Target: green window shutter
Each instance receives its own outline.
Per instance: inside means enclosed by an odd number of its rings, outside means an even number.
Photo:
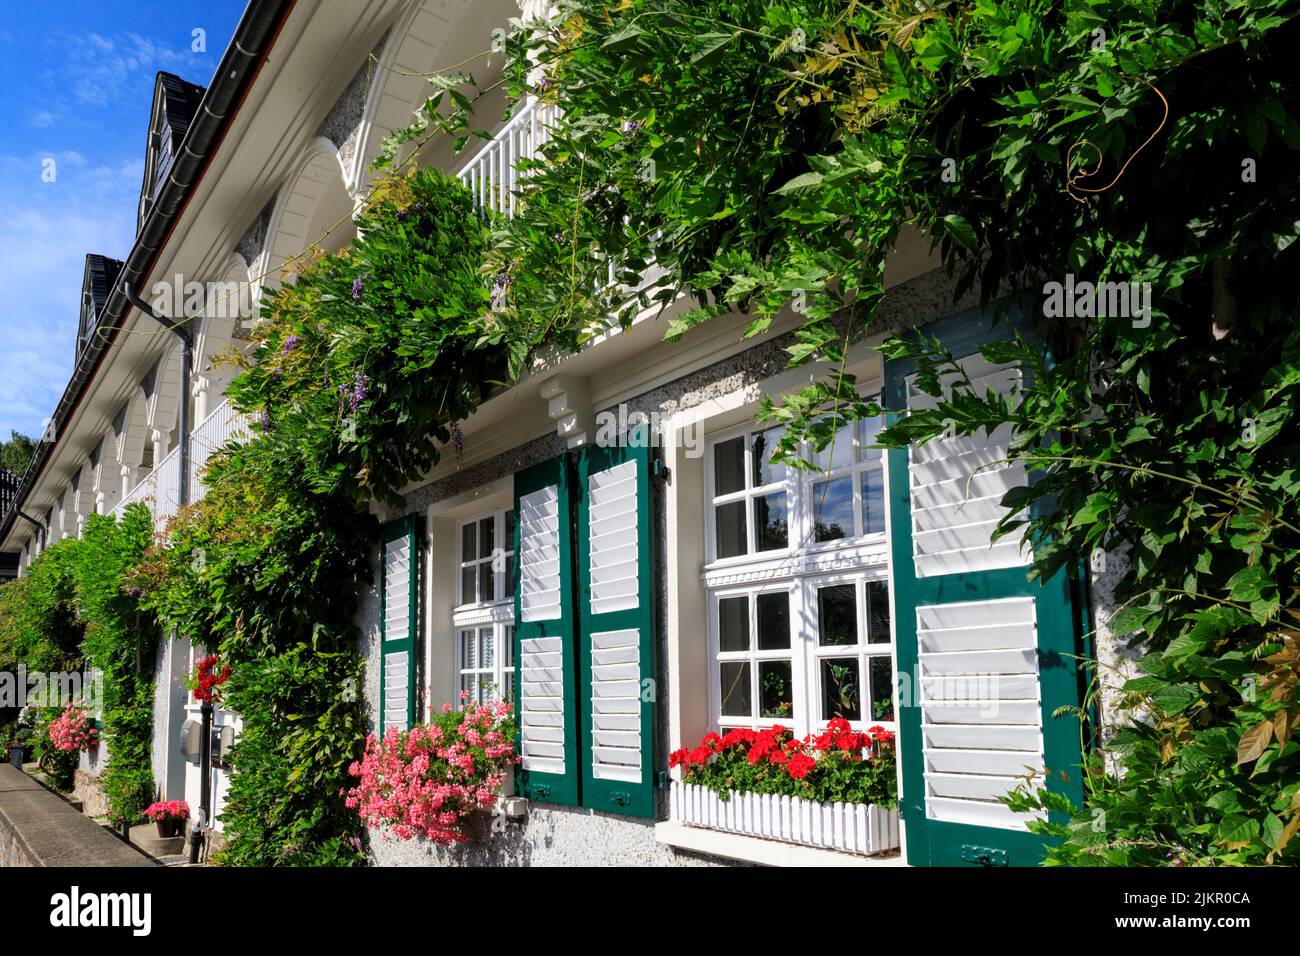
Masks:
[[[577,806],[579,791],[575,678],[572,537],[572,507],[568,458],[563,455],[515,474],[516,554],[514,661],[516,665],[514,695],[519,726],[521,763],[518,769],[518,792],[526,798]]]
[[[415,516],[409,515],[383,526],[380,584],[381,604],[381,649],[382,663],[380,671],[381,735],[391,727],[406,731],[416,722],[416,683],[418,670],[416,652],[418,577],[418,557]]]
[[[991,546],[988,535],[1005,510],[998,504],[1004,491],[1027,482],[1024,467],[1005,463],[1009,433],[1003,430],[888,452],[891,565],[899,673],[911,678],[900,689],[899,748],[903,777],[902,813],[912,865],[1034,865],[1042,860],[1042,840],[995,797],[1015,788],[1031,767],[1069,774],[1069,785],[1056,778],[1049,784],[1079,800],[1080,728],[1076,718],[1054,718],[1054,710],[1080,702],[1076,601],[1065,572],[1041,583],[1027,581],[1029,556],[1010,535]],[[970,310],[925,328],[959,359],[981,393],[990,388],[1007,393],[1018,386],[1016,369],[992,366],[978,354],[978,345],[1010,336],[1006,322],[991,330],[987,311]],[[885,402],[890,409],[919,408],[934,400],[913,388],[911,363],[885,363]]]
[[[580,452],[577,488],[577,524],[579,628],[577,646],[583,807],[650,818],[655,816],[654,785],[655,680],[653,515],[650,447],[644,429],[638,434],[646,447],[585,447]]]

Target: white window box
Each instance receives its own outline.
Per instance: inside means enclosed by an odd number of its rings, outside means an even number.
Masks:
[[[712,790],[699,786],[672,781],[670,795],[670,823],[744,835],[863,856],[871,856],[897,850],[900,846],[898,810],[860,804],[821,804],[793,797],[732,792],[726,801]]]

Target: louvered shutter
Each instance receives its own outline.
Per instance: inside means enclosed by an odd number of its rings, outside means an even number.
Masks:
[[[1017,534],[990,545],[990,533],[1006,512],[1000,502],[1007,490],[1027,484],[1023,465],[1005,463],[1012,432],[1006,427],[959,438],[938,438],[922,446],[888,452],[892,574],[899,673],[913,678],[900,692],[899,742],[904,788],[902,807],[910,863],[917,865],[1032,865],[1042,860],[1042,839],[1028,832],[1025,818],[996,800],[1017,786],[1030,769],[1067,772],[1073,783],[1064,787],[1078,799],[1079,726],[1075,718],[1053,718],[1054,710],[1080,701],[1075,601],[1065,573],[1041,584],[1026,580],[1032,556]],[[972,310],[925,329],[951,349],[978,390],[1013,395],[1023,386],[1014,368],[994,366],[977,353],[978,344],[1008,335],[1003,327],[990,332],[987,314]],[[917,390],[910,363],[887,362],[886,405],[892,409],[933,407],[934,399]]]
[[[515,698],[519,726],[521,763],[518,769],[519,794],[540,801],[573,805],[578,803],[577,725],[575,683],[572,537],[572,508],[568,456],[561,456],[515,474],[516,549],[515,616]]]
[[[651,818],[655,814],[653,781],[655,677],[653,523],[649,446],[644,427],[630,440],[643,442],[641,446],[583,448],[579,456],[577,527],[579,600],[578,669],[581,721],[582,805],[589,808]]]
[[[415,651],[417,580],[417,547],[414,516],[408,516],[385,525],[381,555],[381,650],[382,660],[380,689],[381,711],[381,735],[391,727],[407,731],[416,720],[416,686],[417,664]]]

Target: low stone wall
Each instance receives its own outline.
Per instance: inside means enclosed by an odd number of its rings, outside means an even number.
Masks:
[[[105,816],[108,811],[107,802],[101,787],[100,778],[98,774],[79,769],[74,776],[73,797],[82,801],[82,812],[87,816],[92,818]]]
[[[156,862],[120,840],[33,779],[10,765],[0,765],[0,867],[45,866],[105,867],[112,866],[154,866]]]

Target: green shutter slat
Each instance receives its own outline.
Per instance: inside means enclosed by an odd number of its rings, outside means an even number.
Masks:
[[[574,632],[571,482],[568,456],[560,456],[517,473],[514,477],[515,516],[514,545],[516,555],[513,586],[515,619],[514,650],[515,671],[513,693],[519,730],[518,747],[523,760],[516,772],[517,791],[524,797],[544,802],[576,806],[579,801],[578,728]],[[526,600],[523,591],[531,559],[526,555],[525,522],[538,527],[534,502],[551,497],[549,489],[554,489],[555,529],[554,547],[558,550],[558,587],[539,591],[538,578],[526,583],[530,590]],[[537,678],[527,683],[547,686],[525,695],[526,677]],[[559,683],[562,697],[545,696]]]
[[[1078,706],[1081,699],[1079,616],[1075,593],[1064,571],[1047,582],[1028,582],[1027,567],[999,567],[940,574],[933,559],[927,559],[927,573],[919,576],[913,549],[912,481],[907,450],[890,450],[887,455],[892,586],[898,671],[901,677],[898,738],[903,780],[901,805],[909,863],[916,865],[1036,865],[1043,857],[1043,839],[1022,828],[987,824],[991,820],[1005,821],[1005,807],[988,799],[1018,759],[1022,746],[1026,765],[1041,761],[1052,773],[1066,772],[1069,784],[1054,776],[1049,786],[1080,800],[1080,729],[1077,719],[1053,716],[1060,706]],[[990,614],[1005,634],[1024,635],[1024,619],[1035,621],[1036,648],[989,652],[989,669],[1023,670],[1016,660],[1036,661],[1040,726],[1029,733],[1023,722],[1033,709],[1019,702],[1005,710],[1018,715],[997,728],[965,719],[949,722],[932,719],[943,712],[931,702],[925,707],[933,722],[923,728],[923,675],[920,660],[918,608],[923,609],[929,641],[945,633],[962,635],[961,626],[975,616]],[[991,311],[975,308],[923,328],[923,333],[937,338],[959,360],[977,353],[980,344],[1009,338],[1015,328],[1032,341],[1033,328],[1021,318],[1023,311],[1013,308],[1011,321],[991,327]],[[885,404],[899,411],[907,406],[906,377],[915,370],[910,362],[885,362]],[[1006,678],[1019,699],[1026,678]],[[981,774],[982,760],[997,770]],[[927,783],[927,758],[933,768]]]
[[[587,447],[580,450],[576,489],[579,602],[578,664],[583,807],[647,818],[655,817],[654,763],[655,717],[655,608],[651,448],[645,446]]]
[[[418,670],[415,639],[418,626],[418,560],[415,515],[407,515],[383,526],[380,553],[380,627],[381,635],[380,658],[379,733],[383,734],[389,725],[396,725],[407,730],[416,722],[416,685]],[[405,635],[389,634],[390,601],[395,599],[394,570],[389,565],[390,545],[405,541],[407,558],[406,567],[400,571],[404,576],[407,625]],[[400,672],[395,663],[401,660],[401,655],[405,655],[406,668],[400,696],[389,675],[390,670]],[[404,726],[394,720],[392,715],[399,710],[404,711]]]

